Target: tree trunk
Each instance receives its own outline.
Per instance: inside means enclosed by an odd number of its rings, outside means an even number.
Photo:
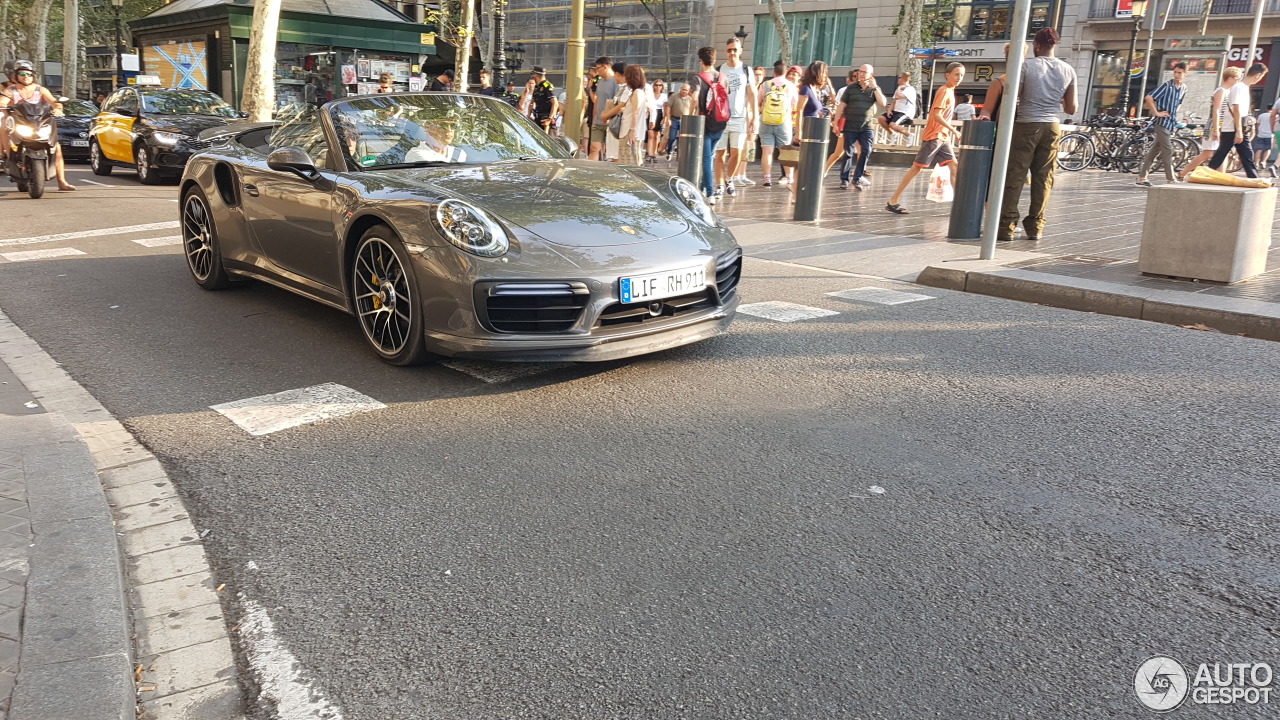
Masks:
[[[789,68],[792,64],[790,31],[786,24],[784,14],[781,7],[781,0],[768,0],[769,11],[776,31],[779,37],[780,57],[785,67]]]
[[[281,0],[256,0],[252,21],[250,44],[241,106],[251,121],[262,122],[272,119],[275,102],[274,78],[275,55],[281,5]]]
[[[46,59],[47,51],[47,41],[48,19],[53,0],[35,0],[28,11],[26,19],[26,37],[28,38],[30,58],[38,72],[41,68],[40,62]]]
[[[899,56],[899,72],[912,72],[912,84],[919,90],[922,86],[923,81],[920,61],[911,56],[911,49],[921,42],[921,20],[923,12],[923,0],[904,0],[903,11],[897,34],[897,48]]]
[[[475,34],[474,30],[476,22],[475,11],[475,0],[463,0],[460,5],[460,15],[458,23],[458,43],[455,58],[455,75],[453,86],[454,92],[467,92],[472,39]]]
[[[11,40],[9,31],[10,27],[9,18],[9,0],[0,0],[0,56],[7,57],[14,57],[10,48]]]
[[[492,22],[488,22],[488,32],[484,30],[485,24],[484,19],[487,14],[486,5],[481,5],[476,15],[476,20],[474,30],[482,66],[490,71],[492,83],[492,67],[491,40]]]
[[[78,0],[64,0],[63,82],[62,87],[62,94],[73,99],[78,97],[78,86],[77,79],[79,48],[79,31],[80,25],[78,7]]]
[[[1213,5],[1213,0],[1205,0],[1199,26],[1199,35],[1203,36],[1207,34],[1209,20]],[[1265,0],[1254,0],[1258,2],[1262,2]]]

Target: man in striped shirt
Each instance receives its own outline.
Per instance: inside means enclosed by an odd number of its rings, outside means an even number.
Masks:
[[[1136,185],[1144,187],[1152,187],[1147,177],[1156,154],[1160,154],[1168,182],[1175,182],[1172,152],[1172,136],[1177,126],[1176,116],[1186,94],[1186,87],[1182,84],[1187,74],[1187,67],[1185,63],[1178,63],[1174,66],[1172,79],[1162,84],[1144,98],[1148,110],[1155,119],[1155,141],[1148,150],[1141,164]]]

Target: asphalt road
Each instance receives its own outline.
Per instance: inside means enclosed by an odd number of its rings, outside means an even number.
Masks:
[[[376,362],[350,317],[260,284],[214,294],[193,285],[176,246],[144,247],[132,241],[179,231],[140,231],[14,246],[7,239],[176,220],[175,187],[143,188],[125,174],[36,202],[0,191],[0,252],[72,247],[86,254],[0,264],[0,307],[147,444],[171,473],[206,540],[219,580],[266,611],[316,693],[351,720],[533,718],[1082,718],[1150,716],[1133,695],[1134,671],[1151,654],[1197,663],[1280,662],[1279,344],[888,283],[749,258],[743,302],[789,301],[840,313],[793,324],[741,317],[728,336],[627,362],[551,367],[502,383],[481,380],[495,365],[398,369]],[[385,409],[251,437],[208,406],[332,381],[386,403]],[[825,294],[864,285],[922,292],[935,298],[891,307],[843,300]],[[1183,707],[1187,717],[1274,718],[1269,706]],[[245,610],[228,592],[231,619]]]

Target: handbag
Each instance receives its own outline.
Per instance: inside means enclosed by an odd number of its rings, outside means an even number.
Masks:
[[[608,132],[616,139],[621,140],[623,136],[623,121],[626,110],[625,109],[612,116],[608,122]],[[631,97],[630,88],[623,87],[615,96],[615,107],[619,105],[625,106]]]

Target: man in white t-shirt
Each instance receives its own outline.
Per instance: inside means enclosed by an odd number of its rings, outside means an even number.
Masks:
[[[976,109],[972,102],[973,97],[970,93],[959,96],[961,102],[956,106],[953,117],[954,120],[962,122],[974,119],[976,115]]]
[[[1266,65],[1259,62],[1250,66],[1243,80],[1230,88],[1226,96],[1226,108],[1223,114],[1219,145],[1212,158],[1207,164],[1211,169],[1218,170],[1222,165],[1231,149],[1235,149],[1248,177],[1253,178],[1259,177],[1244,123],[1244,119],[1250,117],[1250,88],[1263,79],[1268,71]]]
[[[1258,113],[1256,120],[1257,124],[1255,136],[1252,141],[1251,145],[1255,155],[1255,165],[1262,170],[1268,168],[1273,146],[1271,112],[1264,109]]]
[[[739,166],[745,159],[745,147],[754,140],[750,136],[757,106],[757,102],[752,70],[741,58],[742,44],[740,39],[732,37],[727,41],[726,50],[729,61],[721,65],[718,70],[728,88],[730,116],[725,130],[715,148],[715,165],[716,195],[723,193],[733,196],[736,192],[732,179],[738,172]]]
[[[911,72],[902,72],[898,79],[898,87],[893,96],[891,109],[878,117],[878,123],[886,132],[907,135],[916,115],[917,105],[917,90],[910,84]]]

